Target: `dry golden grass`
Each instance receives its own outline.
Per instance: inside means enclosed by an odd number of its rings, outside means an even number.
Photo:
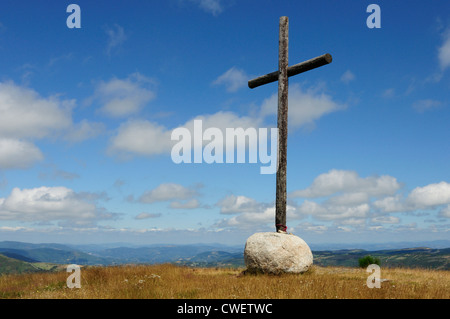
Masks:
[[[365,269],[315,266],[308,272],[302,275],[242,275],[242,269],[213,269],[180,267],[166,264],[164,265],[132,265],[112,267],[88,267],[81,270],[81,288],[68,289],[66,285],[67,278],[70,274],[66,272],[0,276],[0,298],[51,299],[181,299],[303,299],[311,298],[318,299],[342,298],[359,299],[383,299],[387,298],[402,299],[450,299],[450,271],[444,271],[413,269],[381,269],[381,277],[388,280],[381,283],[381,288],[367,288],[366,283],[369,274]]]

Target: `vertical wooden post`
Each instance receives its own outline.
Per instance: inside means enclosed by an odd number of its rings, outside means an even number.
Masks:
[[[289,24],[288,17],[280,17],[279,36],[279,66],[278,89],[278,157],[276,183],[276,211],[275,222],[276,230],[286,231],[286,213],[287,187],[286,178],[287,156],[288,115],[288,42]]]

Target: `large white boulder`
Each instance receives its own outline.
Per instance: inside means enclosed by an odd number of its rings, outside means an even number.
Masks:
[[[304,240],[297,236],[288,233],[268,232],[262,232],[254,234],[248,238],[245,246],[244,257],[247,271],[252,272],[258,272],[275,274],[288,273],[304,273],[313,265],[313,256],[311,250]]]

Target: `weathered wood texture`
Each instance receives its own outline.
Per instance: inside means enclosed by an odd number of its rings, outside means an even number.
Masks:
[[[317,57],[297,64],[292,66],[288,67],[288,77],[290,77],[322,66],[328,64],[332,62],[332,56],[328,53]],[[266,84],[274,82],[278,80],[279,70],[274,72],[270,73],[248,81],[248,86],[252,89],[260,86]]]
[[[278,164],[276,179],[276,210],[275,223],[277,231],[280,230],[285,230],[286,226],[286,178],[287,156],[288,113],[288,53],[289,39],[288,35],[289,27],[289,22],[287,17],[280,17],[279,36],[279,57],[278,92]]]

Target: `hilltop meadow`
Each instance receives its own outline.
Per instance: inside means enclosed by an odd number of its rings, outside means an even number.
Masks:
[[[241,268],[197,268],[167,264],[157,265],[127,265],[102,267],[88,266],[80,269],[81,288],[67,288],[67,279],[70,274],[64,270],[56,272],[43,272],[0,276],[0,298],[5,299],[450,299],[450,271],[442,270],[395,268],[381,268],[381,288],[368,288],[367,279],[370,275],[365,269],[344,267],[322,267],[315,265],[307,272],[301,275],[287,274],[281,275],[247,274]]]

